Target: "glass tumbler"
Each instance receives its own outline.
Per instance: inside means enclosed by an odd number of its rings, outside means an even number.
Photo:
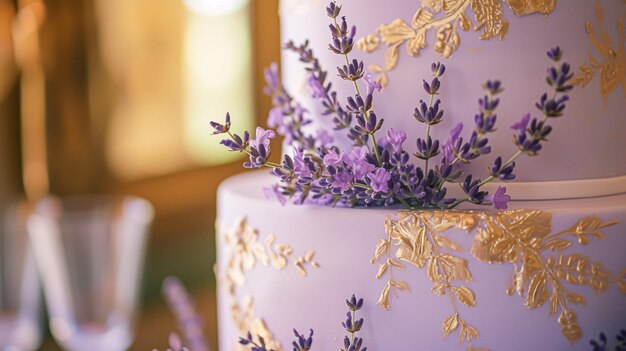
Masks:
[[[146,201],[136,197],[114,196],[81,196],[62,199],[49,197],[38,202],[28,220],[28,228],[31,244],[40,274],[48,311],[50,328],[53,336],[64,350],[120,351],[128,348],[133,342],[133,321],[137,305],[148,229],[153,217],[153,207]]]
[[[34,350],[40,345],[41,339],[41,292],[34,259],[28,243],[28,237],[26,229],[26,221],[28,210],[26,203],[12,203],[7,206],[0,206],[0,217],[0,350],[7,351],[11,350],[22,351]]]

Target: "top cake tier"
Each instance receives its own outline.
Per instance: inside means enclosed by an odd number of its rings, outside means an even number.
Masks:
[[[422,86],[422,78],[431,79],[430,63],[439,61],[447,65],[439,96],[445,113],[443,121],[431,128],[431,134],[443,141],[458,122],[465,123],[464,137],[468,137],[478,106],[477,99],[483,95],[482,85],[486,80],[500,79],[505,89],[501,95],[496,124],[498,131],[489,136],[493,154],[477,160],[470,166],[482,175],[498,154],[506,158],[517,150],[512,141],[514,131],[509,128],[526,113],[541,115],[534,104],[543,93],[550,90],[545,81],[546,70],[551,64],[545,54],[548,49],[558,45],[564,50],[564,61],[571,63],[578,84],[569,95],[571,99],[563,117],[552,120],[553,132],[537,157],[521,157],[516,168],[517,181],[527,186],[542,184],[543,189],[562,189],[551,198],[596,196],[625,191],[626,165],[623,148],[626,131],[626,63],[623,22],[626,15],[626,4],[620,0],[433,0],[345,0],[337,2],[350,25],[357,26],[357,38],[361,39],[350,56],[364,61],[368,71],[385,86],[375,99],[377,117],[385,119],[384,129],[392,127],[406,131],[409,136],[408,147],[415,149],[415,139],[425,135],[425,126],[414,120],[413,113],[420,99],[426,99]],[[330,21],[324,8],[327,2],[316,0],[281,0],[282,41],[293,40],[296,44],[308,39],[323,68],[328,71],[341,100],[355,93],[351,82],[341,81],[336,75],[336,66],[346,62],[327,48],[331,37],[328,28]],[[321,105],[312,99],[303,65],[294,53],[284,52],[282,62],[283,79],[286,87],[314,116],[314,128],[323,126],[331,130],[331,119],[320,115]],[[350,145],[344,131],[334,134],[339,145]]]

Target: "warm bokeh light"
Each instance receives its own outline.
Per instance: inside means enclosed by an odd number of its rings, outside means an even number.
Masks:
[[[249,0],[183,0],[189,9],[201,15],[206,16],[216,16],[223,15],[235,12],[243,7],[248,4]]]
[[[253,95],[251,51],[250,12],[246,2],[228,1],[228,12],[224,1],[200,1],[216,11],[209,17],[206,11],[198,11],[188,3],[170,2],[152,7],[147,0],[128,3],[122,0],[99,0],[97,13],[99,20],[103,60],[115,90],[105,145],[107,161],[118,179],[131,180],[166,174],[203,165],[221,164],[240,156],[228,153],[218,145],[219,138],[211,136],[210,120],[221,119],[227,110],[237,117],[236,130],[251,128],[253,119],[252,104]]]
[[[250,25],[248,8],[244,7],[238,11],[223,16],[207,17],[192,13],[188,16],[185,34],[183,67],[184,121],[185,144],[194,162],[216,164],[232,160],[240,155],[228,152],[218,143],[221,138],[211,135],[212,130],[208,124],[209,120],[222,120],[228,110],[235,118],[233,128],[236,132],[246,129],[251,131],[254,121],[252,99],[253,94]]]

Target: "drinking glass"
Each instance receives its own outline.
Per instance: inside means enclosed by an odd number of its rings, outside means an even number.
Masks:
[[[13,203],[7,206],[0,206],[0,350],[13,350],[26,351],[35,350],[41,342],[40,320],[41,316],[40,304],[41,296],[40,287],[35,264],[32,253],[28,245],[28,238],[26,230],[27,205],[23,203]]]
[[[61,199],[49,197],[38,202],[28,220],[28,228],[31,244],[40,274],[49,316],[50,329],[57,342],[66,350],[118,351],[127,349],[133,342],[133,323],[138,297],[147,234],[153,215],[152,206],[146,201],[136,197],[112,196],[84,196]]]

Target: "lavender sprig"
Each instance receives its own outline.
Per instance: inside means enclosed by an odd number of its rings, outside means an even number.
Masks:
[[[590,340],[590,345],[593,346],[593,351],[609,351],[607,343],[607,336],[603,333],[599,333],[599,341],[594,340]],[[626,351],[626,330],[622,329],[616,336],[616,342],[615,346],[613,350],[616,351]]]
[[[342,130],[350,127],[352,120],[352,114],[345,111],[340,104],[337,96],[337,92],[332,89],[332,83],[327,81],[328,72],[323,69],[313,51],[309,46],[309,42],[307,41],[300,45],[295,44],[290,40],[283,48],[297,53],[301,62],[307,64],[306,70],[309,74],[308,83],[312,91],[312,96],[317,99],[321,99],[324,110],[321,115],[334,115],[333,120],[335,130]],[[339,11],[340,7],[334,7],[332,11]]]
[[[345,16],[341,17],[341,24],[337,21],[341,8],[333,0],[326,9],[329,16],[333,21],[329,26],[332,38],[332,41],[329,45],[329,49],[335,53],[344,57],[346,65],[338,67],[338,71],[339,75],[342,79],[352,81],[354,85],[356,94],[354,101],[348,100],[348,105],[353,109],[347,108],[357,115],[358,128],[351,128],[349,132],[349,137],[354,141],[356,146],[366,145],[367,139],[371,138],[373,151],[375,156],[376,165],[380,167],[382,163],[380,152],[376,139],[375,132],[380,129],[383,123],[383,119],[377,121],[372,109],[373,91],[377,88],[379,91],[381,86],[374,82],[368,81],[368,94],[364,100],[361,94],[357,82],[364,77],[364,66],[362,61],[356,60],[350,60],[349,55],[353,48],[356,31],[355,25],[349,28]],[[358,101],[364,102],[359,105]],[[369,102],[367,105],[365,101]]]
[[[210,351],[209,347],[204,335],[202,321],[201,317],[197,314],[190,298],[181,282],[176,277],[168,277],[164,280],[162,288],[170,309],[175,316],[180,330],[181,330],[190,349],[196,351]],[[173,334],[170,337],[170,348],[174,351],[187,351],[187,349],[182,347],[180,340],[177,335]]]
[[[342,325],[348,333],[344,338],[344,346],[340,351],[366,351],[367,347],[363,347],[363,339],[356,336],[356,335],[361,329],[364,322],[363,318],[357,319],[356,316],[356,312],[362,308],[363,304],[363,299],[357,299],[354,294],[352,297],[345,301],[348,307],[348,311],[346,315],[346,321],[342,322]]]
[[[240,336],[239,343],[240,344],[246,346],[251,346],[251,351],[275,351],[272,349],[267,350],[264,338],[260,336],[257,336],[258,344],[254,339],[251,333],[249,332],[248,332],[245,338],[241,337]]]
[[[301,334],[295,329],[293,329],[294,334],[296,338],[296,340],[292,342],[293,350],[294,351],[307,351],[311,350],[312,345],[313,341],[313,337],[312,339],[314,333],[313,329],[310,329],[310,333],[308,337],[306,337],[302,334]]]

